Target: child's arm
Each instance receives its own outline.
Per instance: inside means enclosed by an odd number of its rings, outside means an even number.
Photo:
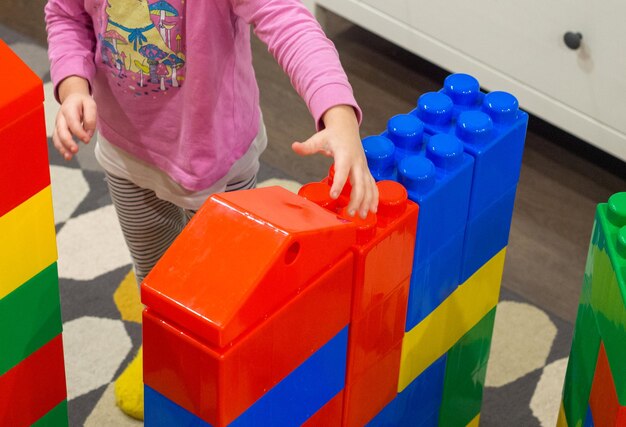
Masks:
[[[325,128],[314,135],[303,143],[296,142],[291,146],[295,152],[302,155],[321,153],[334,158],[335,166],[335,172],[331,189],[331,197],[337,198],[349,177],[352,188],[348,209],[350,215],[355,215],[357,208],[361,217],[365,217],[368,211],[376,212],[378,197],[378,192],[374,179],[370,174],[359,136],[359,124],[352,106],[340,105],[331,108],[325,112],[322,118]]]
[[[327,38],[319,25],[300,0],[231,0],[235,14],[254,26],[256,35],[267,44],[269,50],[289,76],[295,89],[305,101],[315,121],[319,132],[303,144],[294,143],[293,148],[299,154],[325,153],[335,159],[335,177],[330,197],[337,197],[349,176],[352,187],[352,191],[348,210],[364,216],[370,211],[374,212],[378,203],[378,195],[375,183],[368,170],[358,131],[361,114],[333,43]]]
[[[87,143],[95,131],[96,113],[96,106],[90,95],[91,81],[95,75],[94,54],[96,43],[91,18],[84,9],[83,0],[49,0],[45,8],[45,15],[49,47],[48,52],[51,65],[51,77],[55,87],[55,96],[62,105],[57,116],[53,139],[55,147],[67,161],[78,151],[78,146],[74,141],[72,135]]]

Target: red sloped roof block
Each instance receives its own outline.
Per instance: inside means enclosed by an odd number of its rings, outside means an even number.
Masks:
[[[356,240],[355,225],[280,187],[266,188],[215,195],[209,199],[142,284],[142,302],[158,315],[199,336],[218,348],[223,347],[273,313],[349,251]]]

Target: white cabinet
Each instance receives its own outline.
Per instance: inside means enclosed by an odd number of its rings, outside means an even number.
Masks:
[[[419,0],[305,0],[306,4],[321,17],[325,8],[452,72],[464,72],[474,75],[487,90],[506,90],[516,95],[526,110],[626,161],[626,24],[626,2],[615,0],[592,1],[586,0],[527,0],[522,3],[498,0],[449,0],[442,2]],[[569,49],[562,39],[568,30],[582,34],[582,45],[576,50]]]

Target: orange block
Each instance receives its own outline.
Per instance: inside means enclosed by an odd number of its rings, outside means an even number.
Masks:
[[[339,261],[356,240],[355,226],[307,200],[279,187],[266,188],[215,195],[208,200],[141,285],[142,302],[161,318],[172,321],[185,330],[204,337],[207,342],[220,349],[256,326],[304,289],[325,270]]]
[[[613,427],[626,426],[626,407],[620,405],[618,400],[614,381],[603,342],[601,342],[590,396],[590,405],[595,427]]]

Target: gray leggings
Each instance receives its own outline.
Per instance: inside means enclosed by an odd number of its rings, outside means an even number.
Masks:
[[[128,180],[114,176],[105,172],[108,186],[125,239],[131,255],[138,284],[140,284],[194,215],[195,211],[184,209],[170,202],[158,198],[152,190],[142,188]],[[256,184],[256,175],[246,180],[227,184],[226,191],[232,191],[255,188]]]

